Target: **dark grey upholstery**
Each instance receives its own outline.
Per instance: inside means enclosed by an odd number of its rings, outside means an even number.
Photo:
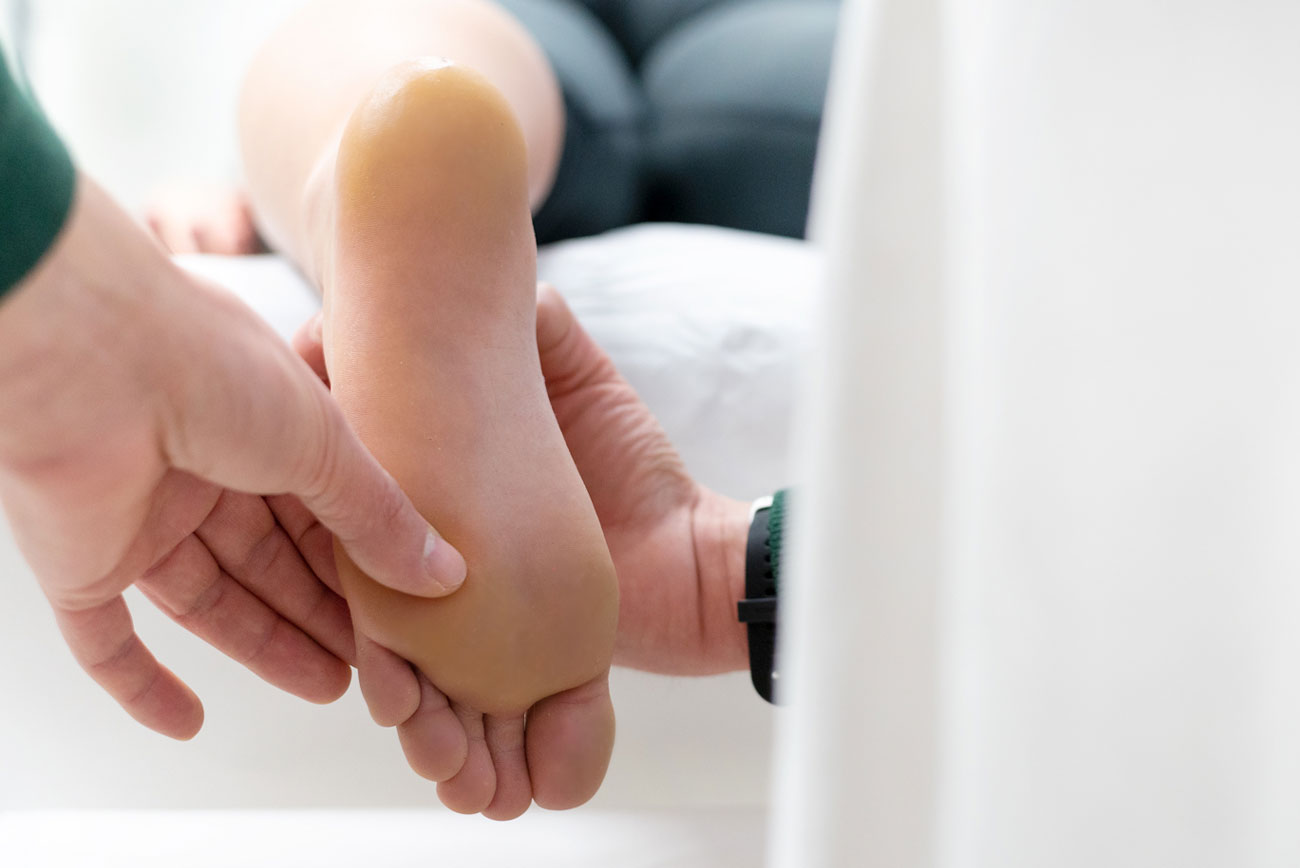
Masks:
[[[802,236],[839,2],[832,0],[498,0],[524,23],[547,51],[564,87],[568,119],[565,151],[553,193],[535,219],[539,242],[591,234],[643,219],[706,223],[792,236]]]

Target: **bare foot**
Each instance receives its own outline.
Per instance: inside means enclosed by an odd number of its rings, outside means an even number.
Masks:
[[[504,817],[522,812],[533,798],[545,807],[568,807],[589,799],[603,778],[612,746],[613,714],[606,685],[617,619],[617,583],[599,523],[551,410],[538,362],[535,332],[535,249],[529,208],[524,141],[507,103],[487,81],[471,71],[439,61],[403,64],[389,71],[354,112],[340,140],[323,231],[330,235],[321,262],[325,299],[324,338],[332,388],[349,421],[426,516],[465,556],[470,574],[460,591],[441,601],[408,597],[371,582],[336,551],[343,585],[361,631],[420,668],[424,692],[436,685],[453,703],[444,709],[436,696],[421,705],[436,712],[422,723],[423,739],[450,739],[457,721],[468,738],[467,758],[457,774],[440,786],[440,795],[452,808]]]
[[[145,215],[148,226],[171,253],[204,253],[226,255],[245,255],[263,252],[265,248],[256,230],[246,195],[242,191],[228,187],[172,186],[153,194]]]

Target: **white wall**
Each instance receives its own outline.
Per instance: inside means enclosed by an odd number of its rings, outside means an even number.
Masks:
[[[79,163],[127,205],[139,209],[154,186],[171,181],[232,181],[239,177],[234,115],[242,71],[260,42],[297,2],[289,0],[28,0],[31,25],[27,70],[47,112],[73,150]]]

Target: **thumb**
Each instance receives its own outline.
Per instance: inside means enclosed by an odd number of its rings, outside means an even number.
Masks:
[[[543,283],[538,285],[537,316],[536,333],[540,364],[551,402],[594,384],[623,381],[612,361],[583,328],[559,292],[552,286]]]
[[[292,339],[291,346],[328,388],[330,382],[326,364],[323,342],[323,312],[319,311],[304,322],[297,330]]]
[[[456,590],[466,578],[467,565],[460,553],[427,523],[397,483],[362,445],[323,386],[313,383],[319,401],[330,408],[321,413],[325,429],[319,433],[318,471],[290,481],[287,491],[298,496],[305,506],[331,531],[353,562],[372,579],[395,590],[419,596],[438,597]]]
[[[250,311],[223,307],[204,343],[193,344],[211,350],[190,362],[182,388],[173,391],[164,432],[165,453],[174,466],[233,490],[262,494],[294,494],[336,537],[353,562],[375,580],[393,589],[421,596],[441,596],[461,585],[467,572],[464,558],[432,529],[398,485],[365,448],[322,383],[302,361]]]

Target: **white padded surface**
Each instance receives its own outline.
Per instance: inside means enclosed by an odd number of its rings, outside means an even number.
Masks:
[[[509,824],[428,811],[248,811],[30,812],[0,816],[0,865],[28,868],[227,868],[234,866],[277,868],[426,868],[430,866],[472,866],[476,868],[692,868],[748,868],[762,864],[763,812],[751,809],[693,812],[607,812],[531,813]]]

